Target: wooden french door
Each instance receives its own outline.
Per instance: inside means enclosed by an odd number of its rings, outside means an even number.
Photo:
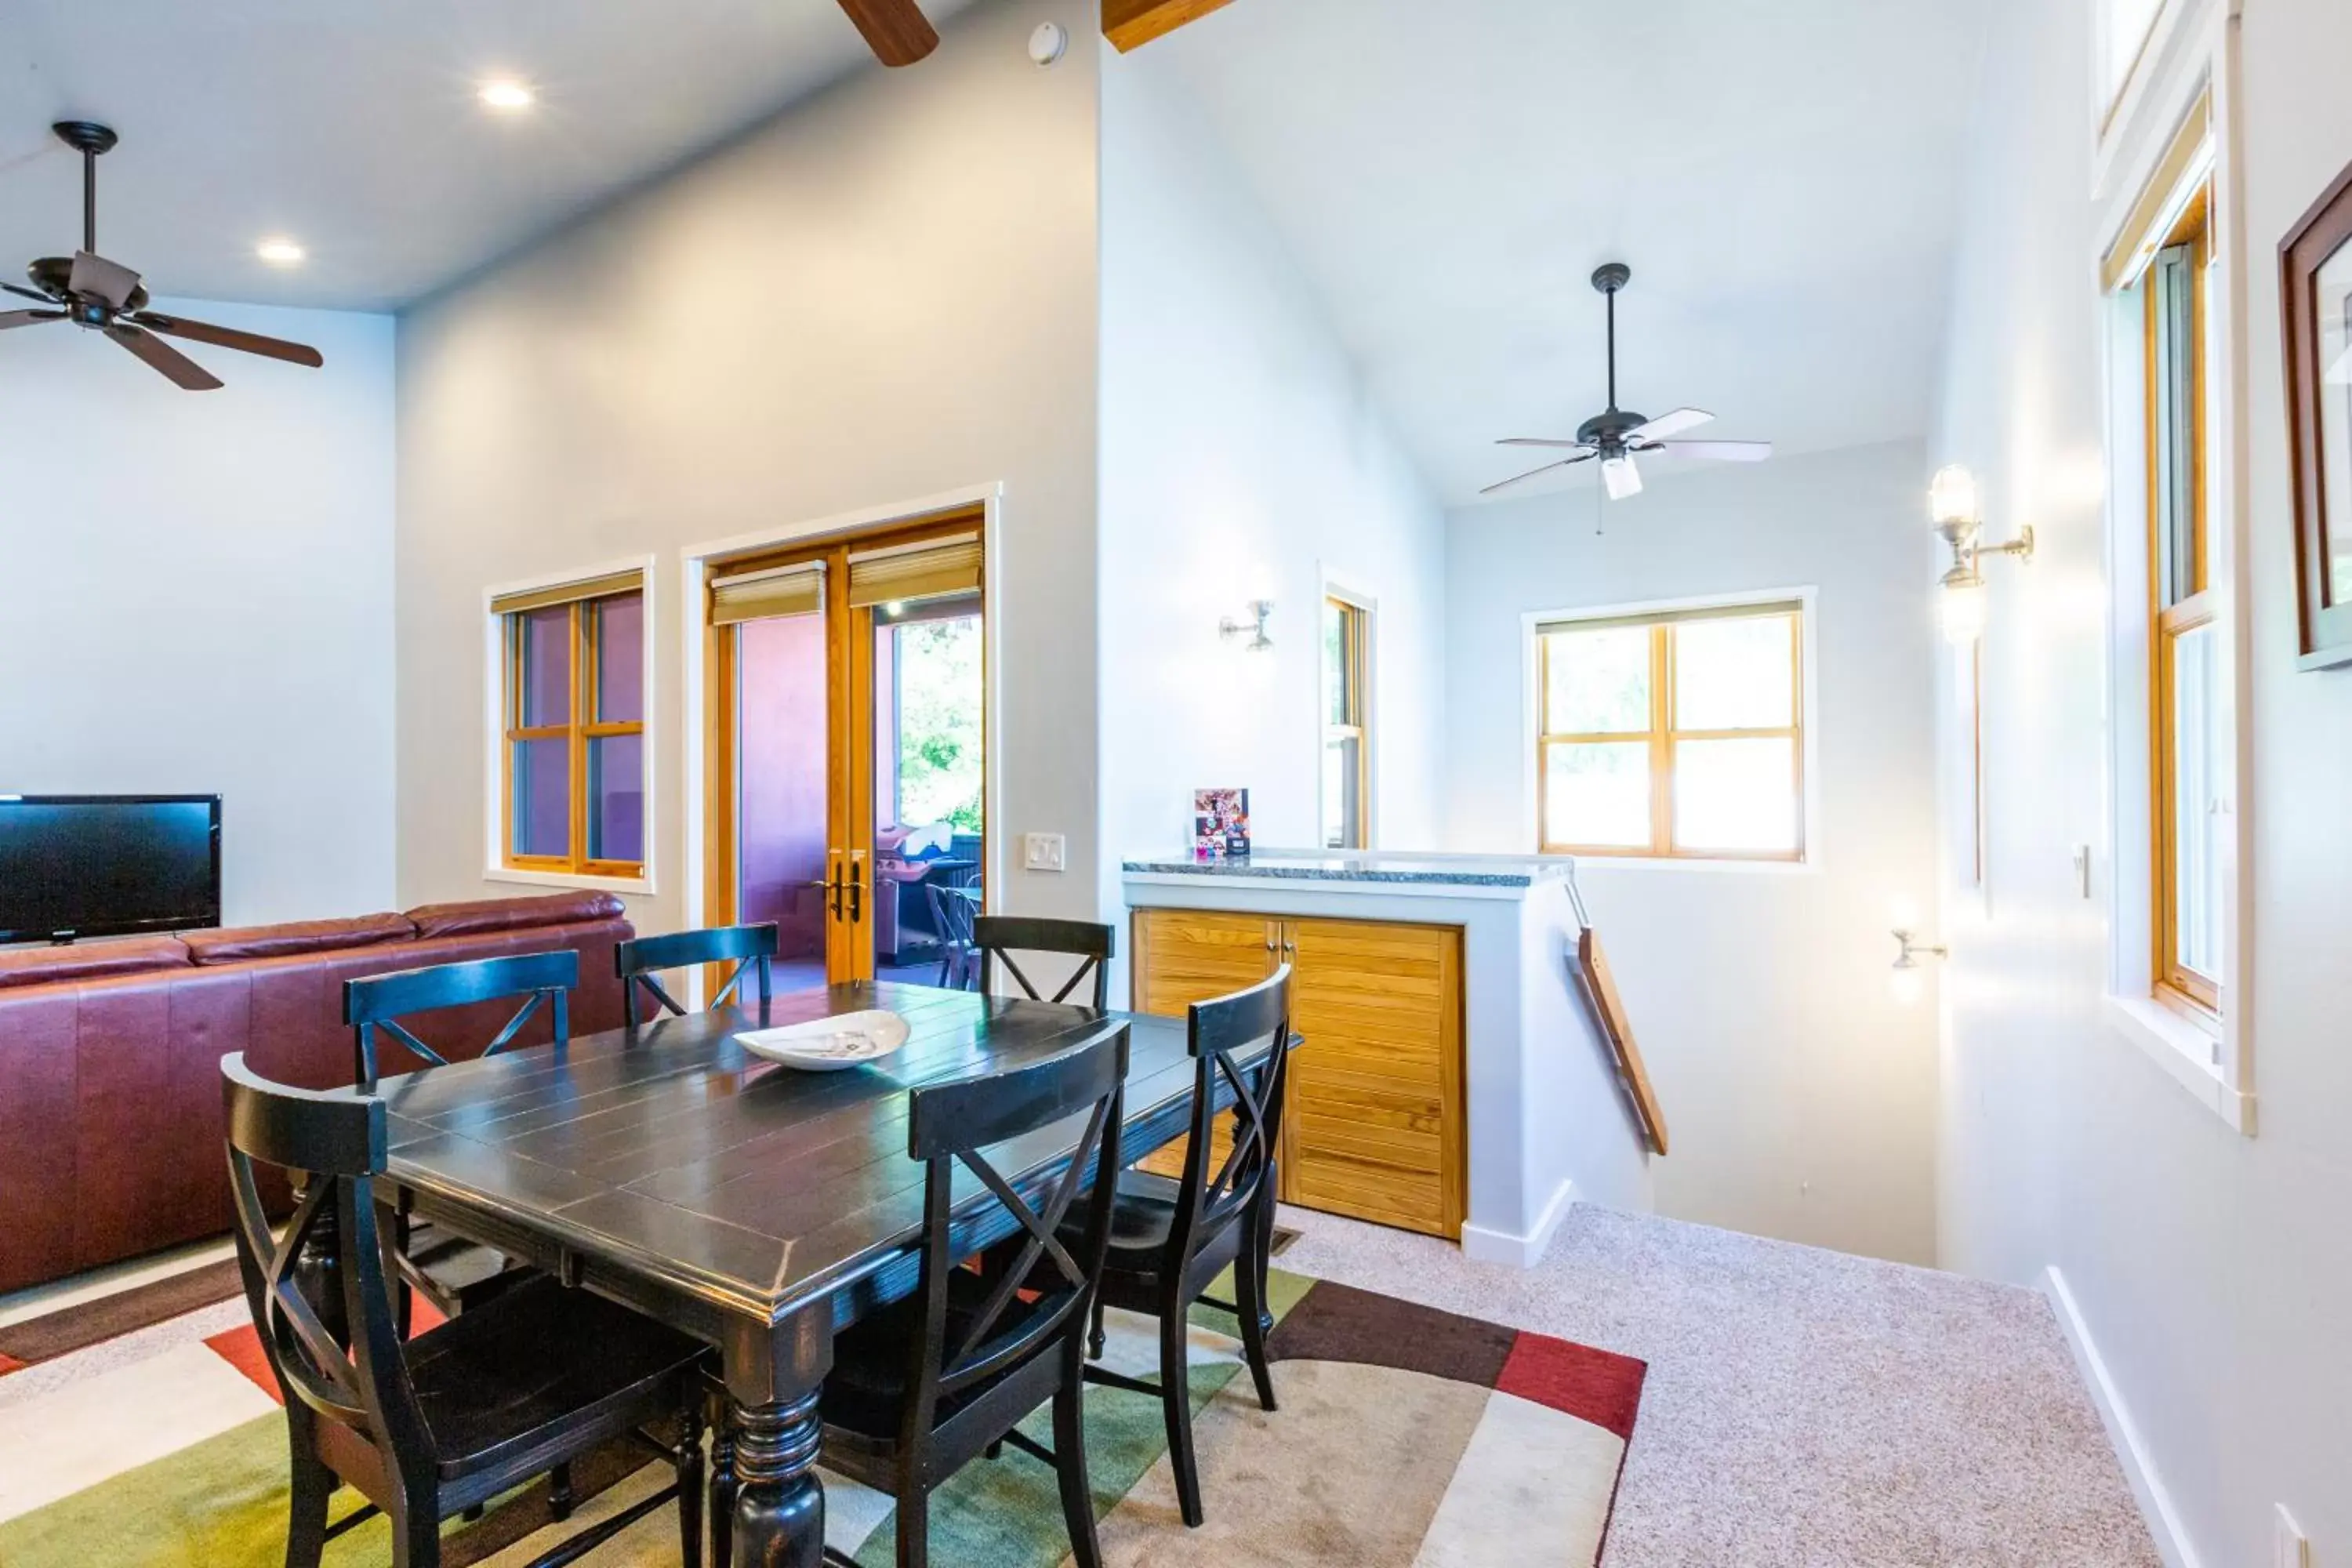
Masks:
[[[893,802],[878,799],[877,771],[895,800],[898,769],[894,743],[900,719],[889,628],[903,622],[953,616],[985,626],[981,510],[974,509],[812,542],[709,561],[704,570],[707,775],[704,920],[712,926],[775,919],[788,973],[819,961],[829,984],[875,978],[877,927],[896,932],[903,886],[877,887],[877,832]],[[971,694],[972,722],[985,745],[984,665]]]

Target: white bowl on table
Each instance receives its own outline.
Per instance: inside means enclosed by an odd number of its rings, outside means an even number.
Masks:
[[[763,1058],[805,1071],[835,1071],[870,1064],[886,1058],[906,1045],[910,1032],[907,1021],[898,1014],[883,1010],[864,1010],[770,1029],[740,1033],[732,1037],[749,1052]]]

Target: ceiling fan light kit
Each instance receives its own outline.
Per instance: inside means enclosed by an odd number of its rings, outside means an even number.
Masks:
[[[1498,445],[1568,450],[1571,455],[1485,488],[1481,495],[1495,495],[1542,476],[1598,458],[1606,492],[1612,500],[1623,500],[1642,492],[1643,486],[1636,458],[1653,451],[1719,461],[1761,461],[1772,455],[1770,442],[1678,440],[1682,433],[1711,422],[1714,415],[1687,406],[1654,419],[1618,406],[1615,319],[1616,296],[1631,283],[1632,270],[1624,262],[1610,262],[1594,270],[1591,283],[1606,299],[1608,408],[1582,424],[1573,439],[1518,437],[1503,439]]]
[[[324,363],[317,350],[305,345],[148,310],[150,297],[138,272],[97,254],[96,160],[119,142],[115,131],[96,122],[72,121],[55,123],[52,132],[82,155],[84,182],[82,245],[73,257],[37,258],[26,269],[32,288],[0,283],[5,291],[37,301],[39,308],[0,311],[0,331],[66,321],[110,338],[182,388],[194,391],[219,389],[223,383],[156,334],[178,337],[317,368]]]

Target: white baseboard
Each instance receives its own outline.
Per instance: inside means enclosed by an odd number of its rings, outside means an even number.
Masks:
[[[2045,1291],[2108,1434],[2129,1486],[2167,1568],[2201,1568],[2200,1561],[2171,1502],[2156,1467],[2107,1369],[2060,1268],[2053,1265],[2046,1270]]]
[[[1473,1260],[1531,1268],[1540,1262],[1553,1237],[1575,1200],[1574,1182],[1563,1179],[1549,1201],[1532,1231],[1525,1236],[1464,1224],[1459,1243],[1465,1257]]]

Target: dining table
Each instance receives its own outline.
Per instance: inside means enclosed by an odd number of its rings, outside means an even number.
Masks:
[[[926,1171],[907,1151],[909,1091],[925,1085],[1020,1067],[1126,1027],[1130,1047],[1121,1121],[1123,1165],[1186,1135],[1196,1079],[1182,1020],[895,983],[856,982],[795,993],[384,1079],[378,1088],[389,1111],[388,1173],[419,1217],[677,1328],[716,1347],[728,1412],[714,1438],[713,1531],[738,1568],[818,1568],[824,1532],[818,1400],[837,1331],[917,1288]],[[740,1034],[871,1009],[898,1013],[909,1037],[894,1055],[845,1071],[812,1072],[770,1061],[745,1047]],[[1083,1114],[987,1151],[1026,1202],[1066,1169],[1086,1124]],[[960,1171],[950,1220],[953,1254],[971,1257],[1018,1230],[1016,1220],[968,1171]],[[1244,1073],[1265,1063],[1271,1040],[1234,1055]]]

